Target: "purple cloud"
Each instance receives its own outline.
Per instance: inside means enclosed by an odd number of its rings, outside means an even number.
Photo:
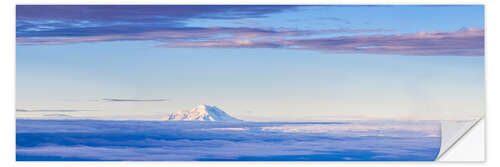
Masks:
[[[388,30],[382,29],[339,29],[316,31],[292,30],[278,30],[266,28],[231,27],[188,27],[184,24],[191,19],[219,19],[241,20],[253,18],[264,17],[268,14],[296,9],[298,6],[259,5],[255,6],[251,5],[170,5],[165,6],[159,5],[122,5],[118,6],[112,5],[18,5],[16,12],[16,33],[18,45],[55,45],[108,41],[141,40],[153,40],[171,44],[180,40],[184,41],[207,40],[247,39],[267,37],[280,38],[294,36],[306,36],[315,34],[342,33],[382,32]],[[228,35],[229,37],[221,38]]]
[[[264,38],[271,39],[276,39],[288,37],[304,37],[317,34],[346,33],[386,32],[393,30],[385,29],[335,29],[316,31],[292,30],[279,30],[258,28],[236,27],[209,27],[205,28],[197,27],[171,28],[165,28],[161,30],[156,30],[140,32],[128,32],[127,27],[122,27],[123,31],[119,30],[108,33],[104,32],[94,33],[81,33],[87,30],[81,30],[80,35],[66,35],[71,33],[63,30],[59,33],[51,30],[47,31],[39,31],[35,33],[38,35],[28,37],[18,36],[16,40],[18,45],[57,45],[79,43],[111,41],[120,41],[149,40],[163,42],[162,46],[169,47],[184,47],[184,45],[191,46],[190,42],[197,43],[204,45],[211,46],[202,41],[224,42],[228,45],[236,46],[242,40],[259,40]],[[266,45],[261,45],[261,47],[275,47],[280,44],[268,44]],[[254,41],[251,43],[258,43]],[[223,47],[226,45],[219,45]],[[263,42],[257,42],[261,44]]]
[[[264,17],[265,15],[295,8],[297,6],[263,6],[221,5],[217,6],[209,5],[106,5],[18,5],[16,8],[16,33],[17,37],[64,37],[87,36],[110,35],[150,32],[160,31],[166,29],[176,28],[187,29],[184,25],[186,20],[198,18],[215,19],[235,19]]]
[[[18,5],[16,8],[16,13],[18,20],[42,19],[51,20],[76,20],[99,21],[138,21],[178,19],[203,18],[232,19],[239,18],[249,18],[262,17],[268,14],[289,10],[298,7],[291,5],[241,5]]]
[[[217,40],[213,41],[206,41],[184,42],[180,42],[163,45],[159,46],[166,47],[200,47],[221,48],[277,48],[281,47],[281,45],[277,43],[261,41],[243,40]]]
[[[382,35],[374,35],[348,36],[328,38],[306,39],[279,41],[285,45],[304,49],[318,50],[337,53],[356,53],[379,54],[406,55],[432,55],[455,56],[484,56],[484,29],[479,29],[470,28],[452,32],[423,32],[408,34]]]
[[[71,117],[71,115],[63,114],[45,114],[42,116],[51,117]]]
[[[407,34],[379,35],[368,35],[346,36],[323,38],[289,39],[273,40],[262,41],[256,40],[199,41],[191,42],[186,42],[161,45],[165,47],[198,47],[241,48],[277,48],[302,49],[315,50],[336,53],[382,54],[397,55],[416,55],[427,56],[431,55],[438,56],[484,56],[484,29],[478,29],[470,28],[452,32],[423,32]]]
[[[299,6],[252,6],[230,5],[215,6],[207,5],[170,5],[166,6],[158,5],[127,5],[123,6],[105,5],[17,5],[16,36],[17,45],[55,45],[111,41],[158,41],[160,47],[189,48],[205,47],[210,48],[272,48],[303,49],[321,51],[332,53],[384,54],[395,55],[417,55],[426,56],[433,55],[456,56],[484,56],[484,30],[471,28],[452,32],[423,32],[408,34],[391,34],[338,36],[338,34],[375,33],[393,31],[389,29],[338,29],[316,30],[302,30],[236,27],[186,27],[185,22],[191,19],[221,19],[242,20],[250,18],[264,17],[268,14],[291,10]],[[348,21],[340,18],[333,17],[329,18],[341,21]]]

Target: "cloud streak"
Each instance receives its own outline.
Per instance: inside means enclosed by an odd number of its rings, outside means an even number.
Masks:
[[[71,115],[63,114],[46,114],[42,116],[51,117],[71,117]]]
[[[286,45],[303,49],[310,49],[338,53],[356,53],[379,54],[404,55],[421,55],[466,56],[484,56],[484,29],[467,28],[453,32],[423,32],[408,34],[356,36],[348,36],[329,38],[305,39],[280,41]]]
[[[84,110],[68,109],[48,109],[36,110],[20,109],[16,109],[16,112],[72,112],[89,111],[94,111],[92,110]]]
[[[345,36],[326,38],[291,39],[287,40],[233,40],[182,42],[164,45],[162,47],[189,47],[193,48],[198,47],[239,48],[277,48],[300,49],[323,51],[333,53],[348,53],[371,54],[406,55],[437,56],[484,56],[484,29],[479,29],[469,28],[451,32],[423,32],[406,34],[384,35],[369,35]]]
[[[103,30],[104,28],[97,30],[82,28],[71,28],[67,30],[57,30],[37,31],[32,34],[25,34],[26,36],[19,36],[15,39],[18,45],[57,45],[94,42],[113,41],[136,41],[140,40],[155,41],[166,43],[165,46],[180,46],[185,45],[182,41],[187,41],[193,43],[207,41],[222,42],[227,41],[226,46],[230,43],[238,43],[238,40],[253,40],[251,41],[266,39],[266,40],[293,37],[304,37],[321,34],[352,33],[390,32],[390,29],[333,29],[316,31],[294,30],[288,30],[284,29],[280,30],[259,28],[235,27],[199,27],[167,28],[146,30],[142,31],[134,30],[127,26],[121,26],[116,29]]]
[[[168,101],[165,99],[122,99],[110,98],[106,98],[101,100],[104,100],[102,101],[111,102],[157,102]]]

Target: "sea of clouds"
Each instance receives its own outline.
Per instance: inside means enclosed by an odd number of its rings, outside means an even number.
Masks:
[[[96,161],[190,161],[194,160],[203,161],[344,161],[395,161],[399,160],[420,161],[430,161],[435,159],[439,152],[441,139],[441,128],[439,122],[425,121],[414,121],[410,122],[396,121],[360,121],[338,122],[202,122],[176,121],[116,121],[94,120],[26,120],[18,119],[16,126],[16,157],[18,161],[69,161],[74,160],[83,161],[87,160]]]

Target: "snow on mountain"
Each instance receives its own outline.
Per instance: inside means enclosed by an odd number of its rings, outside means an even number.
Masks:
[[[166,119],[167,120],[173,120],[194,121],[243,121],[229,115],[225,112],[218,108],[218,107],[210,105],[201,105],[189,111],[185,110],[186,111],[178,111],[180,112],[170,114]]]

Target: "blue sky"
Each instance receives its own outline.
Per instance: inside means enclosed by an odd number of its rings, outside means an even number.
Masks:
[[[17,36],[17,118],[67,119],[74,118],[109,119],[137,119],[158,120],[169,113],[192,108],[199,104],[215,105],[232,115],[244,120],[300,121],[350,119],[467,119],[482,115],[484,108],[484,6],[122,6],[17,6],[16,32]],[[120,101],[111,101],[106,99],[123,99]]]

